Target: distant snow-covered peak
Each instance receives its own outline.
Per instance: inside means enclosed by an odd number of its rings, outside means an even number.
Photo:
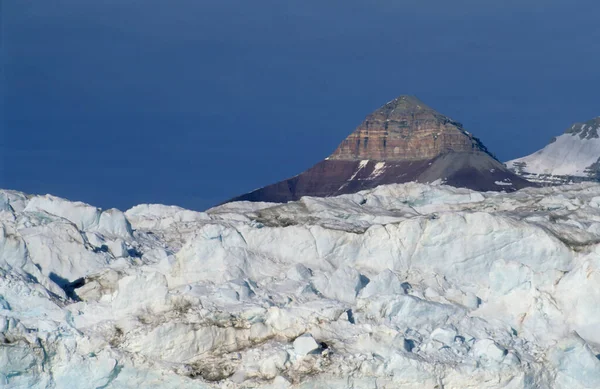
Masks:
[[[584,123],[577,123],[573,124],[570,128],[565,131],[565,134],[569,134],[573,136],[577,136],[581,139],[596,139],[600,138],[598,131],[600,128],[600,117],[597,117]]]
[[[583,123],[575,123],[561,135],[555,138],[544,148],[530,155],[506,162],[506,166],[514,172],[531,181],[547,184],[561,184],[584,181],[597,180],[600,173],[600,116]]]

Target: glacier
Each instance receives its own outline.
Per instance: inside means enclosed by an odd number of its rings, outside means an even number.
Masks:
[[[479,192],[440,185],[409,183],[383,186],[349,195],[325,198],[306,197],[286,204],[235,202],[198,212],[172,206],[143,204],[123,212],[116,209],[106,210],[48,195],[38,196],[7,190],[0,191],[0,388],[433,388],[600,388],[600,184],[586,183],[544,188],[527,188],[513,193]]]

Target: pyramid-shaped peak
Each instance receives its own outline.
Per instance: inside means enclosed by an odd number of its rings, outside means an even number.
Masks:
[[[388,123],[388,128],[393,128],[395,123],[409,123],[410,126],[417,125],[422,125],[426,123],[446,123],[451,122],[458,127],[461,127],[460,123],[454,121],[448,117],[438,112],[426,104],[415,96],[407,95],[401,95],[382,106],[367,116],[363,125],[368,125],[375,122],[384,122]]]
[[[401,95],[387,103],[384,107],[390,106],[394,108],[419,109],[432,109],[423,102],[418,97],[410,95]]]
[[[533,185],[508,170],[489,153],[479,140],[463,129],[459,123],[437,112],[414,96],[402,95],[388,102],[372,113],[342,142],[332,155],[299,175],[259,189],[236,198],[231,201],[252,201],[285,202],[299,199],[304,196],[324,197],[355,192],[385,184],[411,182],[432,182],[441,181],[450,185],[478,190],[509,191]]]
[[[487,152],[484,146],[474,137],[463,129],[461,124],[437,112],[414,96],[402,95],[384,105],[366,117],[362,124],[339,145],[338,149],[328,158],[342,160],[367,160],[390,161],[423,160],[430,159],[448,152]]]
[[[379,116],[383,115],[387,118],[391,116],[397,116],[421,114],[436,115],[442,116],[419,99],[417,97],[408,95],[402,95],[390,101],[375,111],[370,116]]]

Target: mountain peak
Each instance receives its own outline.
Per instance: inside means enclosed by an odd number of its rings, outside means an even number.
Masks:
[[[569,134],[574,136],[578,135],[582,139],[592,139],[599,138],[598,130],[600,130],[600,117],[597,117],[582,123],[577,123],[573,124],[570,128],[565,131],[565,134]]]
[[[372,113],[342,142],[329,159],[344,160],[408,161],[429,159],[452,151],[457,152],[486,151],[479,141],[463,129],[461,124],[438,112],[428,106],[416,97],[412,96],[402,95],[379,108]]]
[[[463,129],[461,124],[437,112],[413,96],[399,96],[373,112],[342,142],[332,155],[309,169],[293,177],[239,196],[230,201],[285,202],[307,196],[325,197],[348,193],[353,193],[385,184],[411,182],[442,182],[449,185],[487,191],[514,191],[532,184],[509,171],[491,155],[479,140]]]
[[[445,116],[437,112],[415,96],[407,95],[402,95],[390,101],[376,110],[369,115],[366,120],[373,116],[382,117],[392,120],[395,119],[397,120],[408,115],[409,116],[415,115],[420,116],[434,116],[444,118]]]
[[[385,104],[382,108],[391,107],[391,108],[400,109],[419,110],[423,109],[428,110],[432,109],[429,107],[417,97],[412,95],[401,95]]]
[[[575,182],[586,181],[600,181],[600,116],[584,122],[578,122],[569,127],[563,134],[555,138],[545,147],[530,155],[506,162],[507,167],[526,179],[545,185],[558,185]]]

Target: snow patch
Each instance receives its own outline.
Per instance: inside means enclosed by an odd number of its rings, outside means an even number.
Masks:
[[[385,162],[379,162],[375,164],[374,169],[370,176],[371,179],[373,179],[381,175],[385,170]]]

